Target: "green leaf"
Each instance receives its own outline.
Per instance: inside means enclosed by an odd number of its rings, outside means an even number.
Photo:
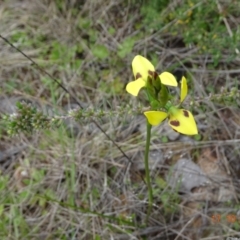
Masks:
[[[165,180],[163,178],[158,177],[157,179],[156,177],[155,183],[160,187],[158,188],[162,189],[166,188],[167,184]]]
[[[109,51],[105,46],[101,45],[94,45],[96,46],[92,47],[92,52],[94,56],[100,59],[104,59],[108,57],[109,55]]]
[[[135,39],[131,37],[132,38],[125,38],[125,39],[122,43],[122,44],[119,48],[118,53],[117,53],[119,57],[123,58],[127,56],[128,54],[132,52],[133,47],[135,43]]]

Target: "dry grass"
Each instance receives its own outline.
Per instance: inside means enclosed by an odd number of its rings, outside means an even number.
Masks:
[[[145,119],[141,116],[123,116],[117,120],[114,116],[98,122],[133,161],[132,165],[93,123],[74,123],[77,131],[75,137],[70,137],[65,128],[37,132],[31,136],[21,135],[14,137],[7,136],[5,130],[1,129],[0,160],[2,171],[0,178],[1,197],[0,202],[0,239],[172,239],[223,239],[227,236],[238,236],[239,225],[230,223],[225,217],[230,213],[237,214],[238,209],[240,168],[239,159],[239,110],[205,101],[204,109],[195,107],[194,111],[202,137],[200,141],[176,134],[164,126],[155,128],[151,147],[150,164],[154,193],[154,206],[149,221],[145,224],[147,204],[147,189],[140,176],[144,176],[143,159],[145,132]],[[136,106],[136,100],[125,94],[124,85],[133,78],[130,67],[133,56],[137,54],[157,53],[158,69],[169,69],[176,70],[174,66],[178,66],[178,73],[186,72],[191,82],[191,97],[208,97],[210,87],[220,91],[221,86],[231,87],[238,84],[237,79],[240,61],[238,56],[229,63],[228,58],[230,54],[227,48],[215,69],[210,55],[198,53],[197,47],[184,45],[180,36],[174,37],[162,30],[152,33],[141,26],[140,4],[124,1],[54,1],[40,0],[24,1],[13,0],[0,3],[0,33],[65,85],[72,94],[86,105],[107,110],[114,109],[125,104]],[[0,76],[1,96],[0,109],[1,113],[11,113],[18,98],[29,99],[42,110],[46,110],[46,104],[51,108],[63,109],[73,103],[73,99],[37,69],[23,56],[1,40],[0,45]],[[183,156],[196,162],[214,183],[192,189],[190,193],[180,194],[170,188],[166,180],[170,167]],[[135,40],[134,49],[124,57],[119,56],[119,48],[127,38]],[[98,58],[93,50],[95,46],[104,46],[110,54],[104,59]],[[235,16],[229,16],[227,19],[230,29],[240,20]],[[213,223],[210,218],[219,214],[223,217],[221,223]],[[168,8],[174,8],[178,1],[172,1]],[[162,136],[168,136],[168,143],[162,143]],[[137,38],[140,32],[143,38]]]

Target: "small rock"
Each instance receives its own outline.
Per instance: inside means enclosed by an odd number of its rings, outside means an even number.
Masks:
[[[200,167],[190,160],[183,158],[184,159],[179,159],[177,162],[170,171],[170,175],[167,180],[167,181],[172,188],[176,188],[181,192],[191,192],[192,189],[208,183],[208,179],[204,174]]]

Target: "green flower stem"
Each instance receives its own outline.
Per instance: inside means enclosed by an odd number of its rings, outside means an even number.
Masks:
[[[148,156],[149,158],[149,152],[151,136],[151,130],[152,126],[147,122],[147,134],[145,150],[144,163],[145,161],[145,169],[146,179],[148,190],[148,201],[149,199],[148,211],[146,221],[147,221],[149,216],[151,212],[153,201],[153,195],[151,181],[150,176],[149,165],[149,161]]]

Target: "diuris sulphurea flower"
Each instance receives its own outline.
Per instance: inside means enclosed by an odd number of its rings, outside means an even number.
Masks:
[[[172,106],[170,102],[168,102],[165,107],[166,111],[167,112],[161,111],[150,111],[144,112],[144,114],[151,125],[158,125],[168,117],[169,118],[168,123],[174,130],[180,133],[187,135],[193,135],[198,134],[198,130],[193,116],[191,112],[187,110],[183,109],[179,109],[178,106]],[[181,86],[180,104],[183,102],[187,95],[188,89],[186,79],[185,77],[182,77]]]
[[[126,87],[127,92],[134,96],[137,96],[141,88],[146,87],[147,87],[149,81],[152,86],[157,87],[157,88],[161,86],[161,84],[169,86],[177,86],[177,82],[175,78],[172,74],[168,72],[164,72],[159,75],[156,72],[154,67],[151,62],[147,59],[139,55],[135,56],[132,62],[132,68],[135,80],[128,83]]]

